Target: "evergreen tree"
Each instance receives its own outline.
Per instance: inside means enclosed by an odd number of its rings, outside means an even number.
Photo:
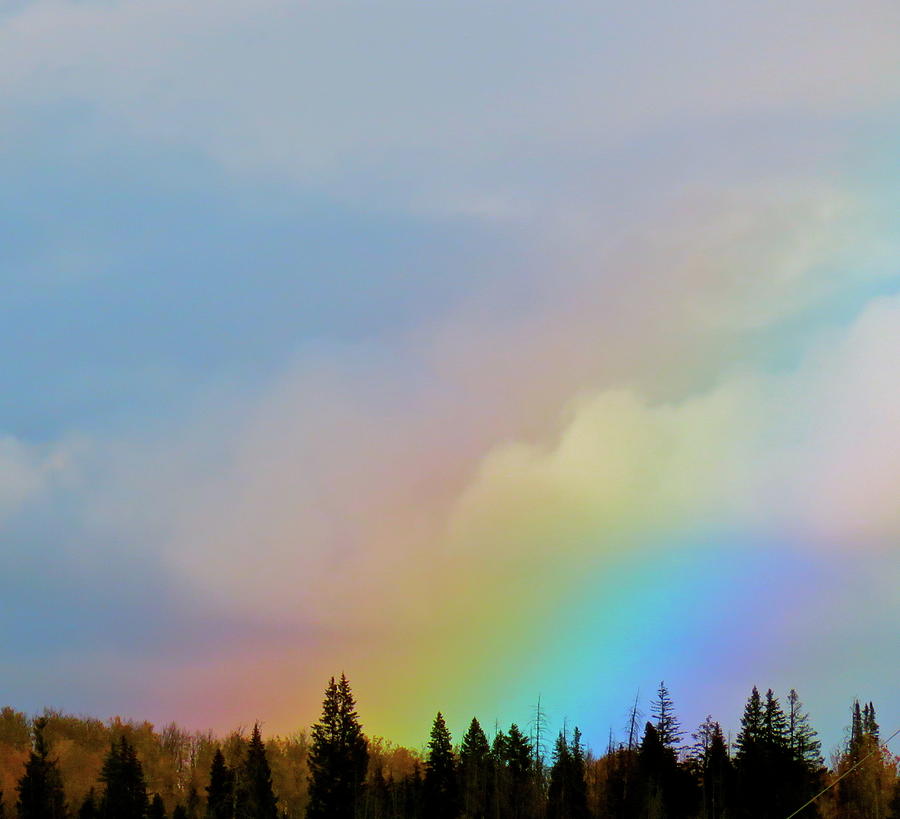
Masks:
[[[674,706],[665,683],[661,681],[658,688],[657,697],[651,704],[651,715],[655,720],[655,727],[660,741],[665,747],[676,748],[682,735],[679,722],[675,713]]]
[[[811,727],[808,714],[803,710],[803,706],[795,689],[791,689],[788,696],[787,733],[789,749],[796,760],[803,762],[810,770],[816,771],[822,766],[821,751],[821,743],[817,737],[816,731]]]
[[[65,819],[66,815],[65,799],[62,782],[57,762],[49,758],[49,746],[44,735],[47,719],[43,717],[34,720],[33,731],[33,747],[25,766],[25,770],[17,786],[18,799],[17,810],[19,819]]]
[[[560,732],[555,743],[549,784],[547,813],[548,819],[582,819],[587,816],[587,795],[585,777],[584,753],[582,748],[580,732],[576,727],[571,744],[567,739],[564,732]]]
[[[709,741],[702,758],[701,772],[703,819],[723,819],[733,798],[733,768],[721,728],[718,722],[713,722],[709,734]]]
[[[426,812],[428,816],[437,819],[450,819],[458,815],[458,793],[456,771],[456,762],[453,754],[451,738],[442,715],[439,711],[434,721],[428,746],[428,757],[426,762],[424,786]]]
[[[662,743],[659,733],[654,724],[647,721],[638,754],[641,789],[641,816],[647,819],[661,819],[667,815],[666,806],[666,785],[674,765],[674,757],[670,748]]]
[[[550,773],[550,779],[548,793],[548,819],[567,819],[569,810],[569,794],[571,771],[571,762],[568,744],[564,734],[561,730],[555,742],[553,753],[553,762]]]
[[[862,727],[863,733],[878,742],[880,738],[880,730],[875,717],[875,709],[874,704],[870,701],[865,707],[863,713]]]
[[[235,819],[278,819],[277,798],[273,793],[271,772],[258,723],[254,727],[247,749],[247,754],[236,776],[235,789]],[[189,815],[185,809],[186,818]]]
[[[491,764],[491,750],[486,736],[477,719],[473,717],[471,724],[463,738],[460,748],[460,772],[463,815],[467,819],[482,819],[486,816],[490,799],[490,789],[492,777]]]
[[[166,819],[167,816],[163,800],[159,793],[156,793],[150,803],[147,814],[147,819]]]
[[[763,743],[770,756],[779,757],[788,748],[787,737],[787,720],[778,700],[771,688],[767,690],[763,716],[763,728],[762,735]]]
[[[206,815],[207,819],[234,819],[234,774],[227,766],[221,748],[217,748],[210,767],[210,782],[206,788],[207,798],[207,806]]]
[[[754,686],[745,707],[741,722],[741,727],[736,740],[735,766],[737,778],[737,793],[735,803],[735,809],[738,816],[750,819],[760,819],[766,815],[766,795],[768,786],[765,759],[765,714],[758,688]]]
[[[189,787],[185,807],[188,819],[200,819],[201,807],[201,799],[196,787],[193,783]]]
[[[424,811],[424,785],[420,767],[417,761],[413,768],[413,772],[403,780],[401,789],[400,810],[397,816],[405,819],[425,819],[426,815]]]
[[[736,760],[744,759],[751,756],[757,752],[762,743],[764,726],[763,728],[764,715],[761,698],[757,687],[754,686],[745,708],[741,721],[741,727],[735,743],[737,749]]]
[[[576,726],[573,732],[573,736],[570,747],[571,761],[571,787],[572,795],[570,803],[572,819],[580,819],[589,815],[588,804],[585,751],[582,741],[581,730]]]
[[[785,787],[787,803],[793,809],[805,803],[822,788],[822,776],[823,766],[820,752],[821,746],[815,731],[810,724],[808,715],[804,710],[796,690],[791,689],[788,696],[788,708],[786,716],[786,737],[788,758],[785,762]],[[818,816],[818,807],[811,806],[801,814],[805,817]]]
[[[847,774],[837,785],[837,800],[841,819],[879,819],[886,816],[896,778],[896,767],[888,749],[881,745],[874,706],[868,702],[861,710],[858,700],[853,704],[850,737],[838,764],[836,774]]]
[[[342,674],[339,683],[332,677],[326,690],[321,719],[312,728],[312,745],[308,759],[309,771],[309,801],[306,814],[309,819],[353,819],[357,803],[360,799],[368,765],[368,748],[355,708],[355,702],[346,677]]]
[[[367,789],[366,798],[365,816],[374,819],[385,819],[392,815],[390,811],[390,790],[389,785],[384,776],[382,766],[377,765],[371,777],[371,783]]]
[[[491,799],[489,809],[491,817],[502,817],[510,800],[509,793],[510,787],[507,760],[507,738],[502,730],[497,730],[491,745],[491,768],[492,772]]]
[[[94,790],[92,787],[82,802],[77,815],[79,819],[95,819],[99,816],[97,803]]]
[[[535,812],[541,796],[537,791],[535,779],[533,747],[515,723],[510,726],[503,743],[504,757],[504,766],[507,776],[508,798],[507,806],[509,816],[518,819],[529,816]]]
[[[104,819],[144,819],[148,806],[148,801],[143,769],[134,749],[123,734],[117,742],[113,742],[101,769],[100,781],[106,786],[100,801],[99,814]]]

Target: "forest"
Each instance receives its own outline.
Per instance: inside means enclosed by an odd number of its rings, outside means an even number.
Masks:
[[[621,738],[611,738],[600,754],[586,747],[577,726],[548,738],[539,706],[526,731],[514,724],[489,736],[475,717],[458,743],[454,741],[440,712],[435,716],[427,745],[419,752],[364,734],[348,679],[343,675],[327,683],[320,720],[309,731],[263,739],[259,725],[218,738],[211,733],[186,732],[173,723],[157,729],[150,723],[77,717],[49,710],[32,717],[6,706],[0,713],[0,819],[399,819],[786,819],[791,816],[851,819],[900,819],[898,763],[881,734],[873,703],[852,702],[845,740],[826,763],[818,737],[796,691],[790,690],[782,702],[772,690],[751,689],[733,742],[711,716],[692,732],[683,730],[667,687],[661,682],[646,720],[634,702]]]

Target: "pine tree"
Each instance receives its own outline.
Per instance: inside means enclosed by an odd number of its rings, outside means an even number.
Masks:
[[[207,819],[234,819],[234,774],[227,766],[221,748],[217,748],[210,767],[210,782],[206,788],[207,798],[207,806],[206,815]]]
[[[879,819],[887,814],[887,808],[892,798],[892,789],[896,778],[895,763],[888,749],[881,745],[873,703],[868,703],[861,709],[857,699],[853,704],[850,736],[836,770],[839,775],[847,773],[837,786],[837,801],[842,819]]]
[[[196,787],[192,782],[189,787],[185,807],[188,819],[200,819],[201,807],[201,799]]]
[[[875,717],[875,709],[874,704],[870,701],[864,709],[862,725],[863,733],[871,737],[877,742],[880,740],[880,730]]]
[[[536,805],[541,799],[535,780],[533,749],[528,739],[515,724],[511,724],[503,742],[506,797],[508,815],[514,817],[525,817],[536,810]]]
[[[144,819],[148,806],[148,801],[143,769],[134,749],[123,734],[117,742],[113,742],[104,762],[100,775],[100,781],[106,786],[100,801],[99,815],[105,819]]]
[[[655,726],[661,745],[672,748],[676,748],[682,735],[680,727],[669,692],[663,681],[661,681],[658,688],[657,697],[651,704],[651,715],[655,720]]]
[[[769,786],[765,761],[765,716],[761,697],[755,685],[745,706],[741,722],[741,727],[736,740],[735,766],[737,778],[736,812],[738,816],[754,819],[759,819],[766,815],[765,804],[765,795]]]
[[[308,759],[309,771],[309,801],[306,814],[309,819],[353,819],[357,803],[360,799],[368,765],[368,748],[355,708],[355,702],[346,677],[342,674],[339,683],[332,677],[326,689],[321,719],[312,728],[312,745]]]
[[[779,755],[788,748],[787,739],[787,720],[778,700],[771,688],[767,690],[763,718],[763,728],[762,735],[763,743],[769,753]]]
[[[548,794],[548,819],[582,819],[587,816],[587,794],[585,778],[584,752],[581,743],[581,732],[576,727],[570,744],[564,732],[560,732],[555,742]]]
[[[19,819],[65,819],[67,813],[62,782],[57,763],[49,757],[49,746],[44,735],[47,719],[42,717],[34,720],[33,731],[33,747],[25,766],[25,771],[17,786],[18,799],[17,810]]]
[[[147,819],[166,819],[166,812],[163,800],[159,793],[156,793],[150,803],[147,814]]]
[[[490,803],[490,786],[492,778],[491,763],[491,750],[486,736],[477,719],[473,717],[469,728],[463,738],[460,748],[460,770],[463,816],[469,819],[481,819],[485,817]]]
[[[572,819],[581,819],[589,814],[588,808],[585,751],[582,741],[582,734],[577,725],[573,732],[573,736],[570,746],[571,762],[572,766],[571,773],[571,781],[572,797],[570,803]]]
[[[736,760],[745,759],[757,752],[763,741],[763,728],[764,714],[761,699],[758,689],[754,686],[745,708],[741,721],[741,727],[735,743],[737,749]]]
[[[564,733],[560,731],[555,743],[553,753],[553,762],[550,773],[550,779],[548,793],[548,819],[569,819],[570,801],[571,757],[567,740]]]
[[[94,789],[92,787],[82,802],[77,815],[79,819],[95,819],[99,816],[96,798]]]
[[[509,790],[510,790],[509,775],[507,760],[507,738],[503,731],[497,729],[491,745],[491,768],[493,773],[491,788],[490,816],[498,818],[502,815],[510,801]]]
[[[789,747],[795,759],[802,762],[811,770],[817,770],[822,766],[821,751],[821,743],[817,738],[815,730],[811,727],[808,714],[803,710],[803,706],[795,689],[791,689],[788,696],[787,730],[788,742]]]
[[[721,728],[718,722],[713,722],[709,734],[709,740],[702,758],[701,774],[703,814],[704,819],[722,819],[726,814],[727,809],[733,798],[733,768]]]
[[[815,730],[811,727],[808,714],[804,710],[796,690],[791,689],[788,696],[788,708],[786,716],[786,727],[787,759],[784,763],[786,803],[793,809],[805,803],[821,789],[823,765],[820,752],[821,744],[817,738]],[[817,808],[812,807],[804,812],[803,816],[817,816]]]
[[[434,721],[428,746],[428,757],[426,762],[424,786],[426,812],[428,816],[437,819],[451,819],[458,815],[458,794],[456,770],[456,761],[453,754],[451,737],[442,715],[439,711]]]
[[[670,749],[662,743],[659,733],[654,724],[647,721],[638,754],[638,763],[640,774],[641,816],[651,819],[660,819],[666,815],[666,797],[665,788],[674,759]]]
[[[278,819],[277,798],[273,793],[271,772],[258,723],[254,727],[247,749],[247,754],[236,776],[235,799],[235,819]]]

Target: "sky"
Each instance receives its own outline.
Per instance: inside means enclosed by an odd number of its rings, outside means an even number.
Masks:
[[[596,751],[622,730],[635,695],[646,713],[659,680],[665,680],[688,731],[709,713],[734,730],[750,688],[797,689],[829,750],[841,740],[853,698],[874,701],[884,729],[899,727],[900,439],[900,6],[889,0],[714,3],[352,0],[17,0],[0,6],[0,611],[5,701],[31,712],[47,706],[104,717],[114,714],[225,731],[260,720],[268,734],[294,732],[315,720],[328,677],[348,673],[366,731],[420,748],[439,708],[457,736],[474,714],[486,725],[531,724],[538,696],[554,729],[578,723]]]

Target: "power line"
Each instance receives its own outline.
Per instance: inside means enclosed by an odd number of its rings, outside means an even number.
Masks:
[[[806,808],[813,803],[820,797],[836,785],[845,777],[851,773],[876,752],[880,752],[880,746],[876,746],[867,754],[825,788],[810,799],[799,808],[789,815],[786,819],[792,819],[800,814]],[[900,734],[900,728],[884,741],[884,745],[888,745],[893,738]]]

